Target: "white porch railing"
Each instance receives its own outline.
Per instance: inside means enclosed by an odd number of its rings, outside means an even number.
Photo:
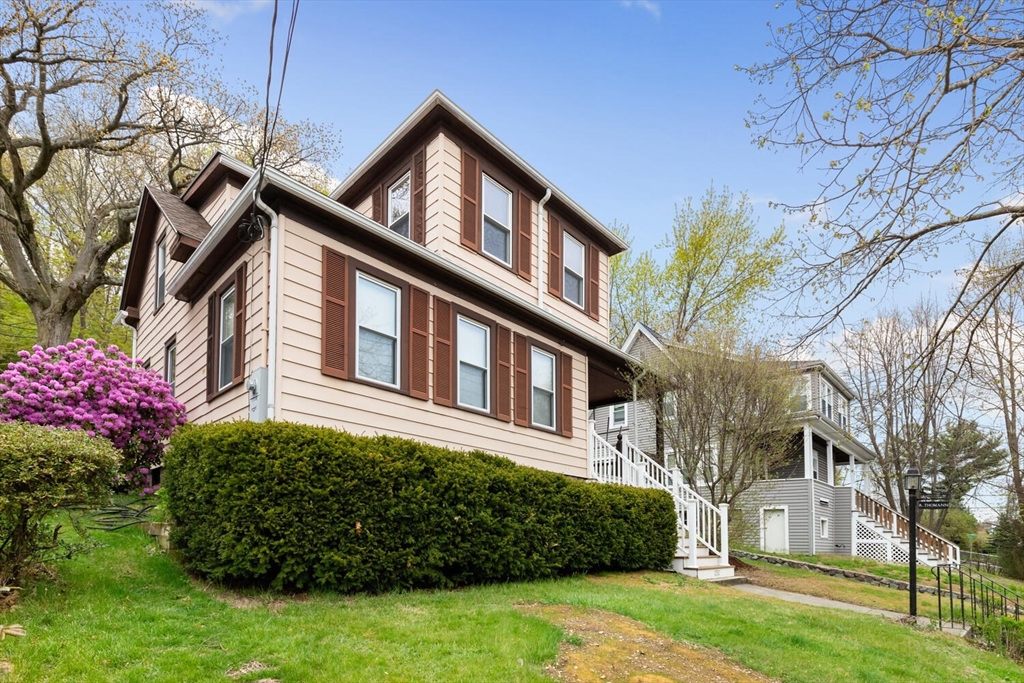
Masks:
[[[703,545],[724,564],[728,564],[728,505],[724,504],[716,507],[684,483],[681,472],[676,468],[670,471],[653,460],[623,437],[622,451],[598,435],[592,421],[589,426],[589,461],[590,477],[600,482],[665,490],[672,496],[677,514],[678,552],[688,558],[687,567],[697,567],[698,545]]]

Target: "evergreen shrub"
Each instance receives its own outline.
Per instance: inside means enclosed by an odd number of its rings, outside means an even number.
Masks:
[[[172,537],[189,568],[215,581],[290,590],[315,588],[374,592],[417,587],[445,587],[488,582],[537,579],[601,569],[624,570],[668,567],[676,545],[676,521],[671,498],[666,492],[584,482],[523,466],[480,452],[458,452],[395,437],[360,437],[331,429],[281,422],[236,422],[208,425],[187,425],[173,435],[165,460],[167,506],[175,524]]]
[[[60,526],[52,522],[56,511],[71,506],[90,506],[109,501],[111,483],[120,462],[120,455],[106,439],[62,428],[52,428],[20,422],[0,423],[0,587],[16,581],[27,572],[59,556],[68,556],[75,548],[60,539]]]

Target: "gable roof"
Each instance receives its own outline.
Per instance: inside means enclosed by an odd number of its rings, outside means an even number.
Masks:
[[[792,362],[790,366],[804,374],[810,371],[816,370],[826,377],[832,385],[836,387],[843,394],[846,399],[856,401],[860,399],[853,390],[831,367],[825,360],[803,360]]]
[[[656,331],[644,323],[636,321],[627,338],[620,348],[627,353],[632,353],[631,349],[641,335],[648,338],[657,349],[665,351],[666,343]]]
[[[151,186],[146,186],[145,191],[148,192],[171,226],[178,234],[197,241],[203,240],[212,228],[198,211],[177,197],[161,189]]]
[[[604,243],[610,256],[628,249],[629,245],[617,235],[580,206],[440,91],[436,90],[330,193],[330,198],[349,205],[361,199],[359,194],[372,179],[372,171],[388,165],[396,159],[403,143],[422,134],[442,122],[454,126],[461,135],[504,159],[534,184],[542,195],[547,188],[552,191],[552,203],[567,213],[566,218],[576,226],[593,234]]]

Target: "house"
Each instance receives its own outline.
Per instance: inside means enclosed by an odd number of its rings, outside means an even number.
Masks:
[[[909,520],[869,494],[864,469],[876,456],[850,433],[850,411],[857,398],[852,390],[826,362],[817,360],[791,363],[792,371],[800,375],[800,411],[793,417],[800,429],[787,461],[734,500],[732,509],[742,511],[744,544],[764,551],[788,554],[850,554],[892,563],[909,562]],[[656,407],[628,392],[622,396],[634,398],[592,410],[592,427],[595,437],[626,451],[634,450],[633,460],[648,459],[670,472],[678,472],[673,452],[666,446],[655,417]],[[959,547],[925,529],[919,529],[919,557],[924,564],[959,563]],[[643,360],[665,351],[669,343],[648,326],[636,323],[622,348],[630,355]]]
[[[457,449],[477,449],[505,456],[521,464],[580,478],[593,478],[594,441],[590,437],[588,411],[616,401],[629,388],[625,376],[634,358],[609,343],[608,260],[628,245],[440,92],[434,92],[329,197],[268,167],[264,175],[228,156],[217,153],[178,198],[153,187],[143,190],[120,306],[123,318],[135,331],[133,355],[162,371],[193,422],[276,419],[334,427],[358,434],[390,434]],[[728,571],[726,543],[711,556],[701,541],[702,562]],[[684,508],[680,508],[680,549],[688,537]]]
[[[143,192],[120,306],[136,332],[136,355],[164,372],[194,423],[263,417],[332,426],[361,434],[387,433],[441,445],[500,453],[518,462],[580,478],[587,476],[587,411],[620,395],[628,356],[608,343],[608,258],[627,248],[624,242],[442,94],[435,91],[328,197],[268,168],[261,189],[254,169],[218,153],[178,198],[151,187]]]

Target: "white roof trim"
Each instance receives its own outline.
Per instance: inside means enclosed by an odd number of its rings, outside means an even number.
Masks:
[[[621,347],[623,352],[629,353],[628,349],[630,349],[635,342],[636,338],[641,334],[647,337],[661,351],[665,352],[665,346],[661,341],[651,334],[649,328],[638,321],[639,322],[635,322],[626,340]]]
[[[629,354],[521,298],[511,295],[503,288],[443,258],[427,248],[399,235],[350,208],[296,181],[278,170],[268,167],[265,176],[265,185],[271,184],[325,211],[389,242],[397,249],[414,253],[431,263],[482,289],[496,298],[524,308],[532,315],[563,331],[629,363],[637,363],[638,359]],[[194,274],[207,255],[249,208],[259,174],[253,174],[224,214],[168,286],[168,293],[173,297],[183,284]],[[248,169],[242,162],[230,158],[227,165]]]
[[[590,226],[622,251],[628,249],[629,245],[597,219],[579,205],[463,110],[439,90],[436,90],[415,110],[361,163],[328,195],[332,199],[337,199],[386,154],[389,150],[438,105],[442,106],[450,112],[460,121],[479,135],[526,174],[543,186],[552,190],[553,196],[584,218]]]

